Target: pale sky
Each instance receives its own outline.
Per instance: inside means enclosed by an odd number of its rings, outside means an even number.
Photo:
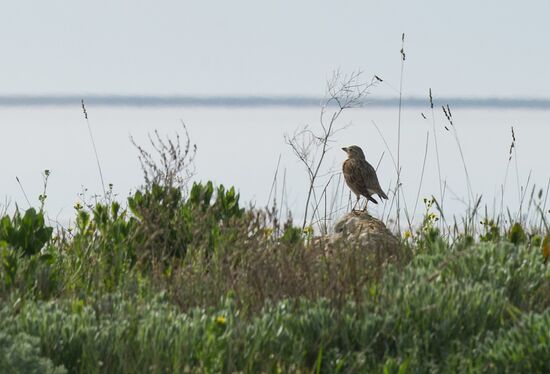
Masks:
[[[323,95],[326,78],[337,68],[345,72],[361,69],[368,74],[377,74],[395,87],[399,86],[401,33],[406,33],[404,83],[404,95],[424,95],[431,86],[438,96],[496,97],[550,97],[550,40],[550,1],[486,1],[472,0],[450,1],[437,0],[429,1],[279,1],[237,0],[230,1],[104,0],[85,1],[67,0],[32,1],[2,1],[0,8],[0,94],[59,94],[228,95]],[[395,94],[387,87],[381,88],[380,95]]]

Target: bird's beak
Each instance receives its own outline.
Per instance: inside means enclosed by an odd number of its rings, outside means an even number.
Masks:
[[[348,148],[344,147],[341,149],[347,153],[347,149]]]

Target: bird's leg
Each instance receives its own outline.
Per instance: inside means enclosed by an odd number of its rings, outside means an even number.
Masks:
[[[369,201],[367,197],[364,208],[362,211],[362,212],[366,212],[367,210],[368,201]]]
[[[352,212],[354,212],[357,210],[355,209],[359,202],[360,197],[361,196],[357,195],[357,198],[355,203],[352,209]]]

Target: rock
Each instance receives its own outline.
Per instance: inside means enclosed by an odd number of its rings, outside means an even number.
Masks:
[[[318,243],[322,244],[325,250],[329,253],[345,246],[355,248],[365,252],[374,254],[379,258],[392,262],[399,259],[402,253],[401,245],[399,239],[389,231],[382,221],[369,215],[367,212],[352,212],[346,214],[338,221],[334,227],[334,233],[318,239]]]

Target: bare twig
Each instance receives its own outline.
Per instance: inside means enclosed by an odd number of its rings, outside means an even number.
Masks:
[[[130,139],[133,145],[138,149],[139,159],[143,173],[146,187],[150,187],[155,184],[179,188],[185,188],[188,182],[194,174],[193,164],[197,149],[196,144],[191,145],[190,139],[187,128],[182,120],[182,126],[185,137],[185,143],[181,145],[180,135],[176,134],[175,142],[168,137],[166,141],[162,139],[157,130],[154,131],[154,138],[149,133],[149,141],[156,154],[160,161],[149,152],[137,144],[131,136]]]
[[[286,140],[301,163],[305,166],[309,181],[308,191],[305,204],[305,209],[302,228],[306,227],[308,219],[313,222],[315,215],[319,214],[319,208],[322,199],[326,199],[326,193],[328,186],[328,182],[323,184],[323,188],[319,196],[316,191],[317,187],[317,180],[323,176],[322,170],[326,155],[330,148],[329,144],[337,132],[342,130],[343,126],[337,126],[338,120],[343,112],[348,109],[361,106],[371,87],[380,81],[374,78],[366,82],[362,80],[362,72],[358,71],[346,76],[337,71],[333,75],[332,79],[327,84],[327,98],[321,107],[320,120],[321,133],[315,133],[306,126],[291,136],[285,135]],[[327,117],[327,108],[335,106],[335,110]],[[308,217],[310,205],[313,209],[312,217]],[[323,221],[317,216],[319,222]],[[333,177],[328,177],[330,182]],[[327,201],[326,208],[329,205]],[[325,210],[325,218],[327,213]]]

